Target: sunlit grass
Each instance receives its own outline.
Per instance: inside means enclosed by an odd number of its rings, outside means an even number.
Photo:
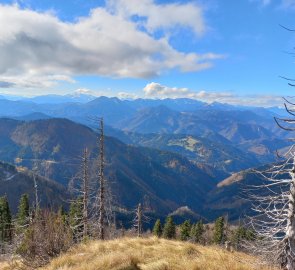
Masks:
[[[269,270],[274,268],[260,266],[256,258],[237,252],[232,253],[218,247],[210,246],[203,247],[203,246],[177,241],[172,241],[154,238],[124,238],[105,242],[99,241],[95,241],[80,245],[73,248],[67,253],[55,259],[46,267],[42,270],[136,270],[140,269],[145,270],[236,270],[252,270],[256,269],[263,270]]]

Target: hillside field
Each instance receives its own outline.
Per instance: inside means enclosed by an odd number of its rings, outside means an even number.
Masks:
[[[275,270],[275,268],[260,266],[256,258],[239,252],[229,252],[216,246],[202,246],[184,242],[153,238],[124,238],[104,242],[100,241],[93,241],[83,244],[78,245],[65,254],[55,259],[47,266],[39,270]],[[12,268],[2,266],[0,265],[0,269],[7,270],[11,270]]]

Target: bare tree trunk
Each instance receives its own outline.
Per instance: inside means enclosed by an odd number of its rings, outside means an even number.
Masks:
[[[83,238],[86,239],[88,235],[88,193],[89,184],[88,174],[88,151],[87,147],[84,151],[83,162]]]
[[[34,187],[35,197],[35,217],[37,216],[40,209],[39,201],[38,190],[37,175],[39,172],[39,168],[37,158],[35,155],[34,160],[34,162],[32,170],[33,174]]]
[[[285,250],[286,254],[286,268],[289,270],[294,270],[295,268],[295,159],[293,159],[293,167],[290,173],[291,179],[290,188],[288,208],[288,212],[287,216],[288,218],[287,222],[286,235],[285,243],[286,242]]]
[[[136,216],[137,228],[137,233],[138,237],[141,237],[142,233],[142,208],[141,203],[139,203],[137,209],[137,214],[136,212],[137,218]]]
[[[105,238],[105,227],[104,229],[105,221],[105,190],[104,169],[104,127],[103,118],[101,118],[100,121],[100,140],[99,138],[100,146],[100,154],[99,175],[99,185],[100,183],[99,190],[99,238],[102,240],[106,239]]]
[[[35,214],[36,216],[39,210],[39,203],[38,190],[38,186],[35,172],[33,172],[34,189],[35,191]]]

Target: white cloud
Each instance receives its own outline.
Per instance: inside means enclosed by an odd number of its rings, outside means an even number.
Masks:
[[[78,19],[72,23],[62,21],[51,13],[42,13],[26,9],[22,9],[15,5],[0,5],[0,25],[5,26],[0,28],[0,82],[19,87],[50,87],[61,81],[73,82],[71,77],[77,75],[92,75],[116,77],[146,78],[156,76],[169,69],[178,69],[183,72],[194,71],[210,68],[215,60],[224,56],[209,52],[204,54],[190,53],[185,53],[178,51],[171,46],[168,39],[164,37],[156,39],[150,32],[140,28],[137,22],[131,20],[130,16],[137,15],[146,17],[145,27],[152,32],[159,28],[167,30],[178,25],[192,28],[197,33],[202,33],[205,29],[201,8],[194,4],[175,4],[157,5],[151,0],[136,0],[137,4],[135,8],[130,5],[131,1],[118,0],[118,2],[112,1],[105,8],[101,7],[92,10],[89,16]],[[146,11],[147,7],[153,11]],[[171,19],[168,13],[171,12]]]
[[[85,88],[79,88],[75,90],[72,95],[74,96],[87,95],[95,96],[99,96],[100,95],[96,92],[92,90]]]
[[[186,98],[195,99],[210,103],[217,102],[222,103],[226,103],[234,105],[240,105],[249,106],[250,103],[252,107],[253,106],[260,106],[264,107],[275,106],[282,106],[282,98],[278,96],[264,95],[246,95],[242,96],[229,92],[210,92],[202,90],[203,91],[193,91],[187,88],[183,88],[171,87],[165,86],[158,83],[153,82],[146,85],[143,90],[145,97],[150,98],[157,98],[161,99],[166,98]]]
[[[230,93],[215,93],[203,91],[196,92],[186,88],[169,87],[162,85],[158,83],[153,82],[146,85],[143,90],[146,97],[155,98],[187,98],[198,99],[210,102],[217,101],[221,102],[222,100],[232,98],[232,94]]]
[[[128,99],[134,99],[138,98],[138,95],[134,94],[135,93],[123,92],[119,92],[116,96],[121,99],[123,100]]]
[[[130,18],[135,15],[143,18],[139,21],[149,32],[153,32],[160,29],[170,30],[178,26],[190,27],[196,34],[202,34],[206,29],[206,27],[202,8],[195,3],[192,2],[183,4],[179,3],[162,4],[156,5],[153,0],[108,0],[108,7],[113,13],[117,14],[126,18]]]
[[[60,82],[65,82],[72,83],[76,82],[70,76],[64,75],[46,75],[41,73],[32,75],[31,75],[24,72],[17,74],[15,73],[11,75],[8,73],[0,74],[0,80],[3,84],[6,83],[7,87],[5,88],[11,88],[15,87],[22,88],[46,88],[50,87],[55,86]],[[1,56],[1,48],[0,50],[0,58]],[[1,85],[0,83],[0,88],[2,88]],[[1,62],[0,65],[1,67]]]

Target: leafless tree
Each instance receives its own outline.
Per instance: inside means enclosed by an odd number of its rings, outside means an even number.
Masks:
[[[89,160],[90,162],[90,156],[89,149],[85,148],[81,157],[80,156],[81,164],[81,168],[75,176],[71,180],[69,183],[69,189],[76,199],[72,203],[76,204],[77,210],[81,209],[82,214],[75,217],[70,217],[75,219],[72,223],[73,228],[72,229],[77,232],[80,232],[78,238],[79,239],[87,239],[90,235],[91,227],[90,229],[91,221],[91,207],[90,203],[93,196],[93,191],[94,189],[91,174]]]
[[[105,221],[106,217],[105,204],[105,188],[104,167],[104,161],[105,163],[104,156],[104,125],[103,118],[100,119],[100,123],[99,148],[99,194],[99,237],[102,240],[106,239],[105,238]]]
[[[143,225],[144,223],[148,223],[150,222],[150,218],[149,217],[145,215],[145,213],[147,209],[144,208],[141,203],[139,203],[136,208],[135,211],[135,217],[133,222],[134,226],[135,229],[138,237],[141,237],[143,233]]]
[[[85,148],[83,156],[83,238],[86,239],[88,235],[88,221],[89,217],[88,214],[88,206],[89,196],[88,198],[89,192],[89,180],[88,161],[88,152],[87,148]]]
[[[141,237],[143,228],[143,223],[142,225],[143,220],[141,219],[143,219],[143,215],[141,203],[139,203],[136,210],[135,225],[135,227],[137,231],[137,236],[140,237]]]
[[[265,258],[265,260],[274,264],[278,264],[281,268],[291,270],[295,269],[295,150],[295,145],[292,145],[284,155],[279,156],[284,160],[275,164],[268,169],[255,172],[262,178],[262,184],[250,186],[249,197],[254,201],[253,209],[256,213],[255,217],[250,218],[250,222],[256,233],[256,241],[252,242],[251,246],[251,250]],[[289,131],[295,131],[291,124],[295,124],[294,114],[295,110],[295,104],[286,99],[285,107],[290,117],[282,118],[275,118],[276,123],[283,129]]]

